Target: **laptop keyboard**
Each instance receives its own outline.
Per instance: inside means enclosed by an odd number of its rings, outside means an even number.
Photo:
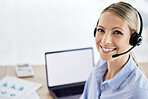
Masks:
[[[78,86],[67,88],[57,89],[52,91],[57,95],[55,96],[59,97],[69,96],[73,95],[82,94],[84,86],[83,84],[82,86]]]

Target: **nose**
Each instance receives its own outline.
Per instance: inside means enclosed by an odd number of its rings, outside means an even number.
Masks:
[[[102,38],[102,43],[105,44],[110,44],[111,42],[111,37],[110,33],[105,33]]]

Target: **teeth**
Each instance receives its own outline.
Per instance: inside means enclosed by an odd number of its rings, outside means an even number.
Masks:
[[[107,51],[112,51],[114,49],[110,49],[102,48],[104,51],[109,52]]]

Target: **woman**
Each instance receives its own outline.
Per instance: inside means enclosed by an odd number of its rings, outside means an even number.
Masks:
[[[128,53],[119,56],[114,58],[111,56],[122,53],[126,51],[131,47],[130,40],[132,34],[136,32],[138,32],[138,16],[137,12],[130,4],[123,2],[119,2],[111,5],[104,9],[101,14],[99,20],[97,24],[95,37],[97,50],[99,51],[101,59],[99,60],[91,74],[85,85],[84,91],[80,99],[148,99],[148,81],[146,77],[136,64],[136,61],[134,61],[133,56]]]

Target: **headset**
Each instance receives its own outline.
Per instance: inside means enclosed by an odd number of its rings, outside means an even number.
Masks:
[[[135,32],[131,35],[130,40],[129,44],[130,43],[133,47],[132,47],[128,50],[122,53],[113,55],[112,58],[114,58],[127,53],[133,49],[134,47],[139,46],[142,42],[142,34],[143,26],[143,22],[141,14],[135,9],[135,10],[137,13],[139,17],[140,23],[140,28],[139,33]],[[94,38],[96,36],[97,28],[99,21],[98,19],[97,24],[94,30]]]

